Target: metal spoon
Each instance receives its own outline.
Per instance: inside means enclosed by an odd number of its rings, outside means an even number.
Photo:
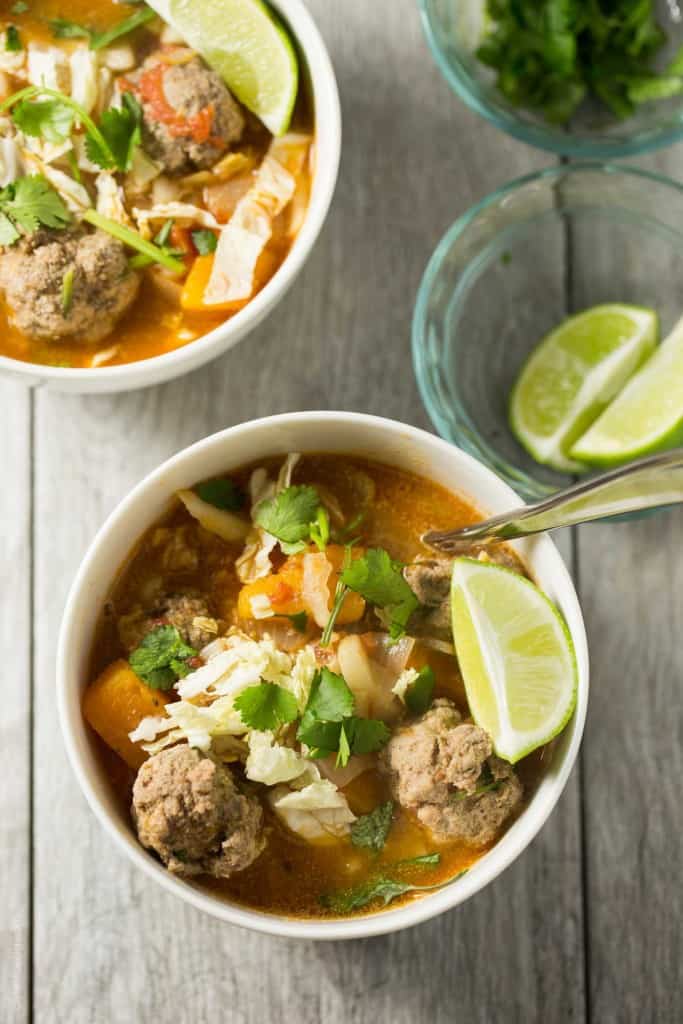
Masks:
[[[636,461],[604,474],[555,493],[546,499],[491,518],[481,523],[450,531],[430,531],[423,536],[423,542],[438,550],[454,556],[473,543],[484,545],[527,536],[550,530],[614,516],[683,502],[683,448],[678,448]]]

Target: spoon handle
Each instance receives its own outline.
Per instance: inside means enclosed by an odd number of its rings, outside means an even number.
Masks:
[[[474,525],[451,531],[430,531],[422,537],[426,544],[450,554],[458,553],[466,545],[473,543],[484,544],[527,536],[557,528],[683,502],[683,447],[645,458],[555,493],[542,501],[522,507]]]

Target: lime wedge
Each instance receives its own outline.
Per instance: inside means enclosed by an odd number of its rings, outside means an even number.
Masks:
[[[460,557],[454,561],[451,593],[453,637],[473,720],[491,735],[496,753],[507,761],[514,763],[558,734],[570,718],[576,703],[577,675],[576,657],[568,629],[559,612],[533,583],[511,570],[490,563]]]
[[[608,467],[683,443],[683,319],[681,319],[649,360],[629,382],[624,389],[572,448],[572,454],[592,465]]]
[[[611,304],[594,307],[567,320],[543,339],[524,366],[512,392],[510,406],[510,426],[517,439],[537,461],[565,472],[580,472],[585,469],[576,453],[568,454],[573,444],[591,425],[655,347],[658,331],[658,320],[655,311],[635,306]]]
[[[262,0],[151,0],[149,5],[184,38],[224,80],[236,97],[263,122],[274,136],[285,133],[289,125],[298,90],[298,63],[295,51],[287,32]]]

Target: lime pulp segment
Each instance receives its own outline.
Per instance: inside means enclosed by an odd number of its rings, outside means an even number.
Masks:
[[[493,564],[461,557],[454,562],[451,597],[454,642],[474,722],[491,734],[496,754],[513,763],[552,739],[565,726],[575,708],[577,685],[576,657],[568,629],[558,610],[533,583],[513,571]]]
[[[640,307],[616,304],[594,307],[568,319],[544,338],[527,361],[513,389],[510,404],[510,425],[515,436],[536,460],[565,472],[576,472],[585,469],[574,453],[570,454],[571,446],[589,427],[653,350],[657,342],[658,320],[654,311]]]

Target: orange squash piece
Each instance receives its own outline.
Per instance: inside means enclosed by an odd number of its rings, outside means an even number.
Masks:
[[[169,699],[164,692],[152,689],[145,685],[130,667],[127,661],[120,659],[108,666],[86,690],[83,700],[83,714],[90,725],[111,748],[132,768],[138,769],[148,756],[139,744],[130,741],[127,734],[135,729],[143,718],[152,715],[161,715]]]
[[[282,565],[280,571],[257,580],[242,587],[238,599],[238,615],[244,619],[253,619],[251,602],[252,597],[263,595],[267,596],[276,615],[287,616],[305,612],[310,615],[310,610],[302,597],[303,581],[303,552],[289,557]],[[365,600],[354,592],[348,592],[343,603],[337,619],[337,624],[342,625],[357,621],[361,618],[365,610]],[[329,606],[331,610],[336,579],[342,568],[346,549],[340,545],[328,545],[324,552],[333,567],[333,573],[330,579],[330,597]],[[361,549],[353,548],[351,557],[356,558],[363,553]],[[316,552],[318,548],[312,547],[311,551]]]

